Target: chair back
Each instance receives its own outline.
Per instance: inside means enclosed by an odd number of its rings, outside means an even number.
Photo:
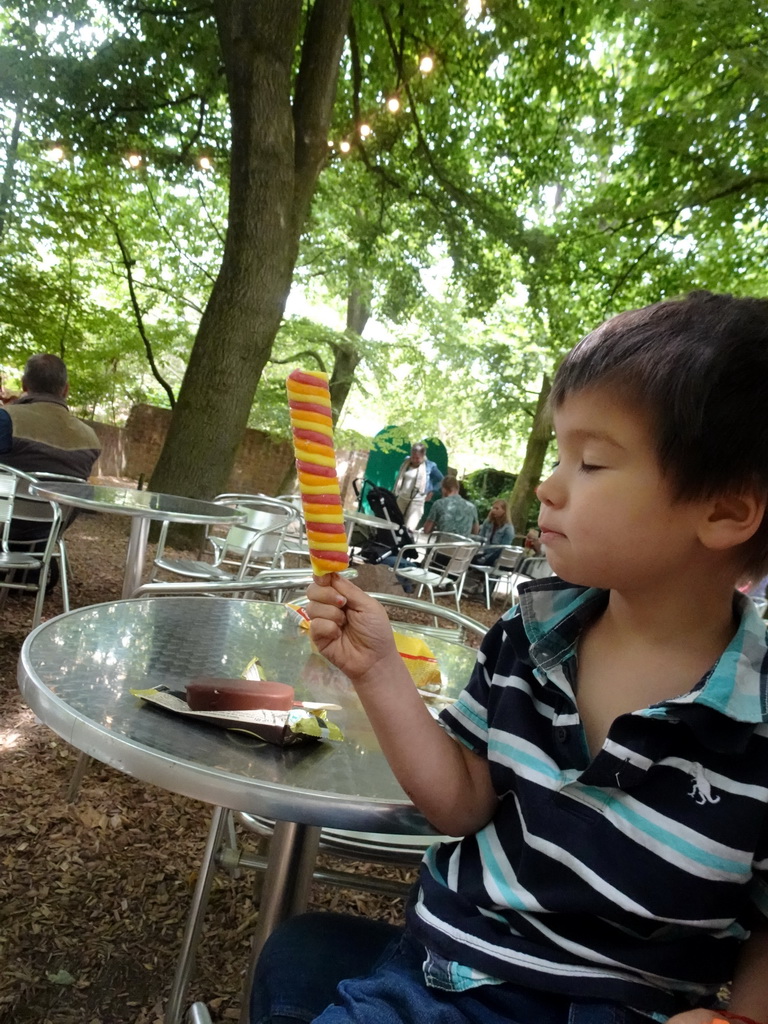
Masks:
[[[524,553],[524,547],[509,546],[502,549],[494,565],[495,569],[502,569],[513,570],[518,566]]]
[[[429,553],[429,565],[438,553],[449,559],[444,568],[445,574],[453,576],[461,576],[466,572],[479,546],[477,542],[465,540],[460,543],[439,543],[432,546]]]
[[[14,501],[17,481],[15,477],[4,472],[0,472],[0,526],[2,530],[0,537],[3,551],[7,550],[10,523],[13,515]]]
[[[536,579],[548,577],[554,574],[545,557],[537,556],[525,559],[521,562],[517,571],[521,574]]]
[[[299,518],[299,511],[286,503],[261,496],[247,496],[247,500],[223,501],[217,498],[220,503],[225,503],[246,514],[245,522],[228,528],[224,544],[223,561],[242,560],[245,565],[254,561],[274,566],[278,560],[282,549],[285,530]]]

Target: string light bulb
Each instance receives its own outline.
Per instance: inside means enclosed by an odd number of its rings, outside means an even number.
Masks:
[[[129,167],[133,169],[137,169],[142,163],[142,158],[140,154],[136,153],[131,153],[127,155],[126,160]]]
[[[361,138],[366,138],[372,134],[372,129],[370,125],[366,123],[362,123],[359,127],[358,131]]]
[[[348,153],[351,148],[351,144],[346,140],[342,140],[339,144],[339,150],[343,153]]]
[[[400,109],[401,104],[399,98],[393,95],[394,96],[389,97],[386,103],[387,108],[392,114],[397,113]]]
[[[212,169],[213,165],[212,161],[209,156],[205,155],[201,155],[198,160],[198,165],[202,171],[208,171]]]
[[[61,146],[55,145],[47,152],[52,160],[59,161],[63,160],[65,156],[64,150]]]
[[[429,74],[434,68],[434,58],[428,54],[421,57],[419,64],[419,69],[422,74]]]

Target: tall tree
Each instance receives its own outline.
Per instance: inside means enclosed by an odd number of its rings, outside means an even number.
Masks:
[[[215,0],[214,7],[227,80],[232,129],[229,220],[222,264],[200,324],[166,443],[150,483],[157,490],[211,495],[223,490],[248,418],[253,396],[282,318],[296,260],[301,232],[311,204],[317,177],[328,155],[327,139],[351,0],[314,0],[300,40],[302,0]],[[301,43],[301,56],[294,86],[293,73],[295,48]],[[210,416],[200,416],[203,408],[215,408],[215,429]]]

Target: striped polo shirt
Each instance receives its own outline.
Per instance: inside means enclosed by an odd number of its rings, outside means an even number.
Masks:
[[[575,700],[576,646],[581,632],[606,608],[608,592],[574,587],[553,577],[525,585],[518,606],[487,633],[470,682],[457,703],[442,713],[443,724],[457,739],[487,759],[500,804],[492,820],[481,831],[458,842],[436,844],[424,859],[418,895],[408,912],[409,927],[429,951],[424,972],[428,985],[454,990],[503,981],[578,998],[615,1001],[658,1020],[692,1006],[712,1004],[715,993],[731,976],[741,941],[768,915],[768,827],[768,704],[766,627],[749,600],[736,593],[737,634],[710,672],[689,692],[616,719],[598,756],[591,760]]]

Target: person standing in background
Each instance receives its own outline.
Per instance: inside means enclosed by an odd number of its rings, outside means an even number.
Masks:
[[[433,494],[443,479],[443,475],[435,463],[428,459],[426,447],[424,443],[416,443],[411,446],[411,452],[401,465],[393,489],[400,510],[403,515],[406,528],[412,533],[417,530],[424,512],[425,503],[431,499]]]

